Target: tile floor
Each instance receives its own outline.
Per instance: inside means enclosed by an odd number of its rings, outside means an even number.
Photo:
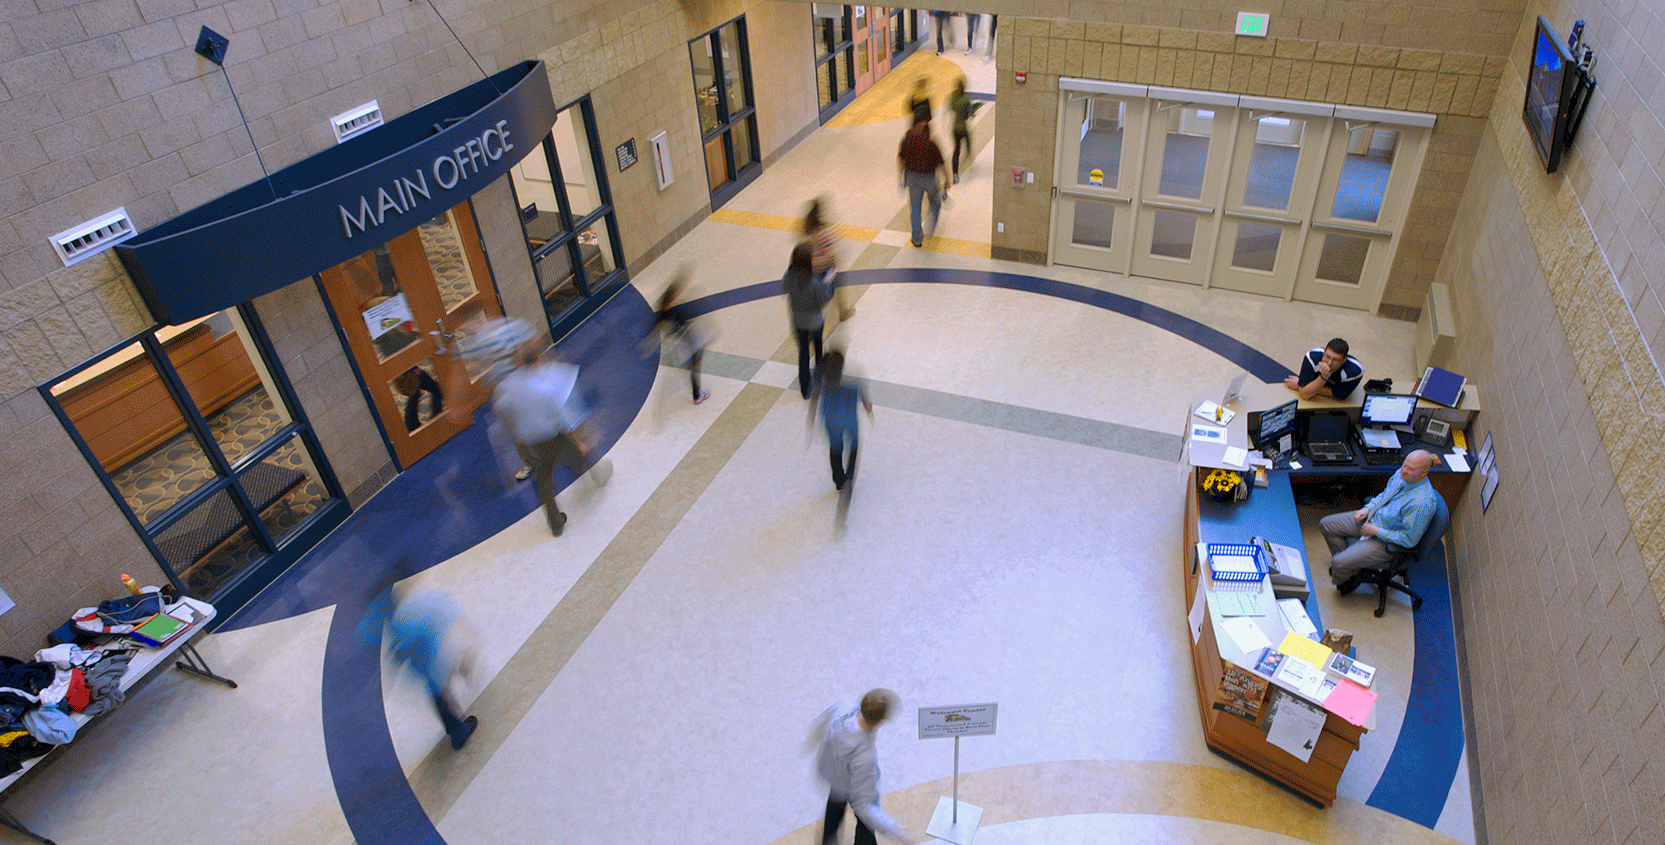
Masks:
[[[705,378],[712,400],[690,405],[684,372],[633,357],[629,341],[587,348],[655,376],[646,396],[619,394],[613,482],[601,489],[581,478],[561,495],[571,519],[564,538],[550,539],[528,493],[508,479],[516,464],[499,427],[482,413],[469,462],[437,455],[397,480],[331,538],[328,561],[301,565],[201,648],[213,667],[241,683],[229,691],[174,672],[157,680],[6,800],[8,808],[61,843],[104,841],[120,830],[176,842],[807,843],[815,840],[825,796],[802,745],[808,723],[833,699],[879,685],[900,691],[904,712],[878,736],[887,808],[906,826],[921,830],[954,770],[951,742],[916,740],[910,717],[916,706],[998,701],[999,733],[962,742],[959,797],[986,810],[977,842],[1475,842],[1465,765],[1409,820],[1371,805],[1402,733],[1414,654],[1411,611],[1400,603],[1377,621],[1372,596],[1321,596],[1325,623],[1351,629],[1380,668],[1381,730],[1366,736],[1332,809],[1317,809],[1205,748],[1197,716],[1176,561],[1183,507],[1174,431],[1195,386],[1225,383],[1237,367],[1209,348],[1143,319],[1017,288],[894,280],[949,269],[1056,281],[1126,296],[1223,332],[1280,362],[1339,334],[1378,372],[1409,372],[1413,326],[1357,313],[1076,270],[988,259],[990,155],[999,105],[986,106],[972,129],[980,150],[925,250],[905,246],[907,217],[889,153],[903,129],[901,116],[820,129],[645,271],[595,321],[639,326],[666,280],[687,267],[695,295],[737,300],[705,317],[715,336]],[[819,193],[851,237],[840,245],[843,265],[886,283],[855,286],[857,315],[830,333],[872,385],[878,407],[863,434],[860,478],[842,514],[818,436],[807,430],[783,302],[732,294],[779,276],[795,236],[767,222],[796,216]],[[347,657],[359,602],[328,585],[410,570],[412,582],[450,590],[468,607],[480,668],[458,691],[482,727],[464,751],[451,751],[416,682],[390,669]],[[376,515],[438,508],[412,546],[468,548],[443,560],[391,559],[388,536],[353,532]],[[972,90],[992,90],[992,66],[954,50],[939,59],[969,72]],[[510,515],[498,525],[468,509],[482,502]]]

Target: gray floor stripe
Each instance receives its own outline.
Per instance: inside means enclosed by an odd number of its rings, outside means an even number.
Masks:
[[[875,404],[896,409],[1169,462],[1177,461],[1181,443],[1180,436],[1140,428],[887,382],[868,380],[870,394]],[[760,370],[764,362],[759,359],[707,351],[702,373],[749,380]],[[790,339],[783,348],[795,354],[795,347]],[[796,379],[787,390],[797,391]]]

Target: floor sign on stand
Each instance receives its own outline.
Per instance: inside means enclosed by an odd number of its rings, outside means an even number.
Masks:
[[[983,808],[958,801],[959,743],[961,737],[991,735],[995,733],[997,703],[919,708],[919,739],[953,737],[955,742],[953,788],[953,795],[940,797],[926,832],[936,838],[960,845],[970,845],[983,813]]]

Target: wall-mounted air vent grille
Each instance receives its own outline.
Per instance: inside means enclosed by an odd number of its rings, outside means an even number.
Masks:
[[[124,207],[64,231],[52,237],[51,242],[65,266],[69,266],[131,237],[137,232]]]
[[[339,143],[381,125],[383,120],[378,101],[373,100],[368,103],[332,118],[332,127]]]

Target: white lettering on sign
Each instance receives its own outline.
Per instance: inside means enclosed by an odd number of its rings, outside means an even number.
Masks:
[[[378,187],[372,195],[361,195],[351,211],[348,205],[338,205],[344,233],[348,239],[384,223],[392,211],[393,217],[409,213],[418,206],[419,199],[426,202],[433,198],[427,178],[428,171],[432,173],[435,185],[444,190],[451,190],[516,149],[510,138],[506,120],[502,120],[484,130],[479,137],[473,138],[434,159],[427,171],[420,169],[413,171],[414,177],[398,177],[385,186]]]

